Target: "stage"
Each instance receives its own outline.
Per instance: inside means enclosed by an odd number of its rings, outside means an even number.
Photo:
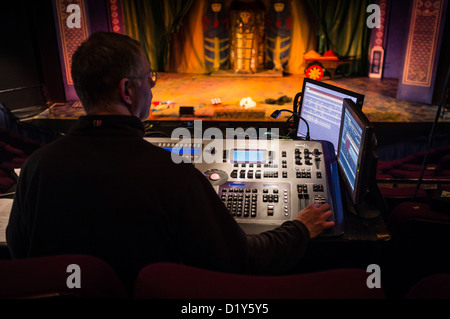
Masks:
[[[197,119],[212,121],[233,121],[284,122],[291,114],[283,113],[278,120],[271,119],[269,114],[278,109],[292,109],[292,102],[270,104],[266,103],[268,99],[277,100],[283,97],[294,99],[295,95],[302,90],[303,75],[269,76],[216,76],[197,74],[159,73],[157,85],[152,89],[153,95],[152,111],[148,120],[161,121],[179,121]],[[342,77],[333,79],[325,78],[324,82],[365,95],[363,111],[371,122],[433,122],[436,116],[437,106],[401,100],[396,99],[398,80],[394,79],[374,79],[367,77]],[[61,119],[73,120],[85,114],[81,104],[77,101],[69,101],[65,103],[55,103],[34,118],[38,120],[45,119]],[[245,108],[241,104],[241,100],[249,98],[257,105]],[[192,111],[194,115],[188,114],[180,115],[180,107],[193,107],[188,112]],[[441,122],[450,122],[450,117],[448,109],[440,119]]]

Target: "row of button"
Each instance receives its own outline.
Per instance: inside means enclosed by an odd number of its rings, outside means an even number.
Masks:
[[[320,155],[321,154],[322,154],[317,148],[311,153],[309,149],[307,148],[304,149],[304,154],[307,155],[312,154],[316,156]],[[294,151],[295,154],[301,154],[301,152],[299,148],[296,148]]]
[[[257,194],[245,194],[245,199],[243,194],[231,194],[227,196],[222,193],[221,199],[225,202],[227,208],[234,217],[253,217],[253,218],[257,216]]]
[[[272,202],[277,203],[279,202],[279,195],[263,195],[263,202],[267,202],[272,203]]]
[[[267,210],[267,215],[269,216],[273,216],[274,212],[274,205],[268,205]],[[283,209],[284,215],[287,217],[289,214],[288,210],[288,206],[284,206]]]
[[[254,188],[244,188],[240,187],[238,188],[228,188],[230,189],[224,188],[222,189],[222,193],[228,193],[226,192],[233,193],[254,193],[254,194],[258,193],[258,189]],[[270,189],[268,188],[263,188],[262,193],[265,194],[269,194],[271,190],[273,194],[277,194],[279,193],[279,189],[277,188]],[[288,192],[289,191],[285,190],[282,192],[286,195]]]
[[[257,199],[257,194],[245,194],[245,197],[244,197],[244,194],[230,194],[226,195],[222,193],[221,199],[223,200],[234,201],[241,201],[245,198],[247,200],[248,198],[248,201],[251,197],[252,201],[256,201]]]
[[[240,163],[235,163],[233,166],[237,168],[239,167],[246,168],[247,166],[251,168],[255,167],[258,168],[278,168],[278,164],[249,164],[245,163],[239,164]]]
[[[261,179],[262,177],[267,178],[278,178],[279,176],[279,172],[277,171],[264,171],[263,176],[261,170],[256,170],[256,172],[253,170],[243,170],[237,171],[239,170],[233,170],[230,175],[231,178],[238,178],[246,179],[244,178],[251,179],[255,178],[257,179]],[[296,171],[296,178],[312,178],[311,172],[309,171]],[[282,171],[282,178],[288,178],[288,172],[286,171]],[[322,173],[319,171],[316,172],[316,177],[318,178],[322,178]]]
[[[299,199],[309,199],[308,188],[306,184],[298,184],[297,187],[297,191]],[[322,184],[314,184],[313,187],[313,191],[316,192],[323,192],[324,190],[324,188]],[[322,203],[322,197],[324,202],[325,201],[325,197],[321,195],[315,195],[314,200],[315,198],[315,202],[319,202]]]
[[[312,154],[316,155],[316,156],[321,154],[319,150],[319,149],[315,148]],[[307,148],[304,149],[304,154],[306,155],[311,154],[310,150]],[[301,152],[299,148],[296,148],[294,151],[295,154],[301,154]],[[286,151],[282,151],[282,157],[287,157],[287,155]]]
[[[174,148],[174,147],[182,149],[183,148],[191,149],[193,148],[198,149],[202,149],[202,146],[204,146],[200,143],[189,143],[171,142],[161,142],[156,145],[162,148]]]
[[[313,187],[313,191],[318,192],[323,192],[324,190],[324,188],[322,184],[314,184]]]
[[[261,170],[257,170],[255,173],[254,170],[245,171],[247,170],[240,170],[238,174],[238,170],[233,170],[230,175],[231,178],[238,178],[239,175],[239,178],[246,178],[251,179],[255,178],[257,179],[261,179]]]
[[[227,208],[234,217],[257,217],[257,203],[259,190],[254,188],[245,188],[223,188],[221,194],[221,198]],[[278,188],[273,189],[271,188],[263,188],[262,191],[263,195],[262,198],[262,202],[266,203],[270,203],[267,207],[267,216],[273,216],[275,211],[276,206],[280,202],[284,202],[284,205],[280,207],[283,214],[288,217],[289,216],[288,199],[288,190],[284,189],[281,195]]]
[[[278,171],[264,171],[263,176],[261,170],[255,170],[257,171],[251,170],[240,170],[238,173],[238,170],[233,170],[230,175],[231,178],[238,178],[238,176],[243,179],[247,178],[248,179],[253,179],[253,178],[257,179],[261,179],[262,177],[267,178],[278,178]],[[287,178],[287,172],[283,172],[283,178]]]
[[[244,188],[232,188],[226,189],[228,188],[223,188],[222,190],[223,194],[225,192],[234,193],[232,192],[241,193],[257,193],[258,191],[258,189]]]
[[[315,195],[314,198],[314,203],[316,203],[325,204],[326,202],[326,197],[321,195]]]
[[[318,149],[314,149],[313,153],[310,152],[309,149],[304,149],[304,154],[305,164],[308,165],[312,165],[311,159],[312,160],[311,154],[315,156],[315,161],[317,162],[321,161],[321,159],[319,155],[321,154],[319,150]],[[304,164],[300,161],[302,160],[301,153],[300,149],[296,148],[294,152],[294,157],[296,166],[297,165],[302,165]]]
[[[308,193],[308,188],[306,184],[298,184],[297,187],[297,191],[300,195],[302,193],[304,194]],[[316,192],[323,192],[324,190],[324,188],[322,184],[313,184],[313,191]]]

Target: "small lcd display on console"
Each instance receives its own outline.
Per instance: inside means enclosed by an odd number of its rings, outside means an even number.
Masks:
[[[264,164],[265,162],[265,156],[266,150],[258,150],[238,149],[233,149],[232,154],[233,154],[232,158],[232,162],[234,163],[241,164]]]
[[[246,186],[245,184],[229,184],[229,187],[232,187],[230,188],[234,187],[238,187],[242,188]]]
[[[201,149],[199,148],[188,148],[184,147],[180,148],[176,147],[171,147],[167,148],[162,148],[173,153],[175,153],[181,155],[189,155],[187,154],[193,155],[197,155],[201,153]]]

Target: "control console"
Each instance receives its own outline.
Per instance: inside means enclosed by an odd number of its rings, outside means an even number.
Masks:
[[[166,138],[145,138],[148,142],[177,154],[185,161],[190,162],[205,175],[231,214],[247,233],[257,233],[275,228],[286,221],[294,219],[300,210],[313,203],[328,203],[333,211],[332,219],[335,223],[335,227],[325,232],[323,236],[338,235],[343,234],[343,213],[337,164],[333,146],[330,142],[321,141],[281,140],[256,140],[246,139],[185,141]]]

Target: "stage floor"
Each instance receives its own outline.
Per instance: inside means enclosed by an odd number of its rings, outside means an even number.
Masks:
[[[149,120],[174,121],[198,119],[222,121],[284,121],[290,116],[287,112],[277,120],[270,118],[270,114],[277,109],[283,108],[292,109],[292,102],[286,103],[282,105],[265,103],[267,98],[276,100],[283,96],[293,99],[302,88],[303,75],[292,75],[280,77],[263,76],[259,77],[247,76],[223,77],[197,74],[159,73],[158,83],[153,90],[153,101],[152,110]],[[362,110],[372,122],[434,122],[437,106],[405,101],[396,99],[397,85],[398,81],[394,79],[373,79],[366,77],[344,77],[322,81],[366,95]],[[85,114],[79,102],[56,103],[34,118],[38,119],[75,119]],[[194,116],[179,116],[179,110],[182,106],[193,107]],[[249,97],[255,102],[256,106],[246,109],[240,105],[241,100]],[[439,121],[450,122],[450,116],[447,110]],[[212,98],[220,101],[220,105],[213,105]]]

